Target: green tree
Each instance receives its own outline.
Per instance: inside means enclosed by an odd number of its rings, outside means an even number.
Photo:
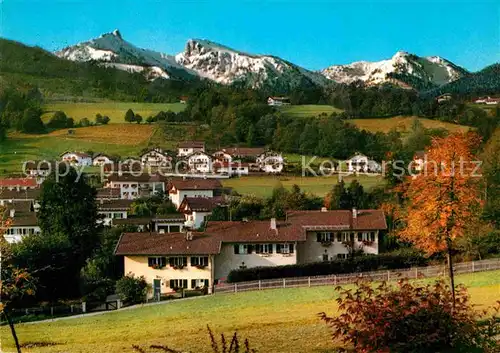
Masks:
[[[126,111],[125,118],[124,116],[125,121],[130,123],[135,121],[135,115],[131,108]]]
[[[56,111],[51,118],[47,124],[47,127],[55,129],[69,128],[73,126],[73,125],[69,120],[69,119],[64,112],[60,111]]]
[[[45,128],[43,123],[40,117],[39,111],[33,108],[28,108],[24,111],[22,119],[20,131],[27,133],[41,133],[45,132]]]
[[[105,116],[102,117],[102,124],[107,125],[109,123],[110,119],[109,117],[105,115]]]
[[[135,114],[135,116],[134,121],[138,124],[140,124],[141,123],[143,119],[141,115],[137,114]]]
[[[91,124],[88,118],[82,118],[79,123],[80,126],[85,127],[90,126]]]
[[[98,124],[102,124],[102,122],[103,116],[99,113],[98,112],[95,116],[95,123]]]
[[[494,223],[496,227],[500,227],[500,129],[498,127],[486,145],[482,157],[484,162],[483,173],[485,188],[485,197],[486,201],[484,209],[484,217],[488,220]]]
[[[132,303],[139,303],[145,301],[149,289],[150,289],[148,284],[143,276],[139,277],[136,277],[132,274],[128,274],[116,282],[116,292],[120,298],[123,302]]]
[[[256,144],[257,138],[255,129],[254,125],[250,125],[248,131],[246,139],[248,146],[255,146]]]

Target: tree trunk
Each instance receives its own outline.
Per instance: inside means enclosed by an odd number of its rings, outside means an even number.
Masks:
[[[449,238],[447,241],[447,256],[449,273],[450,283],[452,296],[453,302],[453,309],[455,306],[455,293],[454,272],[453,265],[452,252],[452,248],[451,241]]]
[[[17,353],[21,353],[21,349],[18,338],[16,333],[14,324],[8,314],[6,309],[4,309],[3,312],[5,316],[11,331],[11,333],[15,343],[17,351]]]

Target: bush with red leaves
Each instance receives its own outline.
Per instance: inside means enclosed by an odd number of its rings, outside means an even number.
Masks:
[[[331,327],[333,339],[342,343],[360,353],[394,353],[398,352],[411,353],[458,352],[462,353],[484,352],[482,353],[500,352],[497,339],[500,333],[499,302],[492,316],[485,311],[478,313],[470,303],[468,294],[464,286],[458,286],[455,306],[448,286],[442,281],[437,281],[433,284],[425,285],[412,284],[403,279],[395,287],[384,282],[376,287],[366,282],[359,281],[354,289],[335,288],[341,293],[337,300],[341,314],[336,317],[329,317],[323,312],[318,315]]]

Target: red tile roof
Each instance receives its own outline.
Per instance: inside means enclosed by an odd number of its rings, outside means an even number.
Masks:
[[[5,179],[0,179],[0,188],[19,187],[37,187],[37,184],[36,179],[32,178],[9,178]]]
[[[265,221],[234,221],[230,222],[222,221],[209,222],[204,232],[219,238],[224,242],[235,243],[244,242],[283,242],[306,241],[306,234],[300,229],[296,229],[288,222],[277,222],[277,230],[271,229],[271,223],[269,219]]]
[[[98,209],[102,211],[107,210],[129,210],[133,202],[133,200],[121,199],[116,199],[112,200],[108,199],[102,199],[97,201],[98,205]]]
[[[222,151],[236,157],[257,157],[262,154],[266,151],[265,148],[261,148],[257,147],[257,148],[235,147],[232,147],[228,148],[224,148],[219,151],[218,152]]]
[[[185,142],[180,142],[178,146],[180,148],[205,148],[205,142],[201,141],[183,141]]]
[[[97,193],[96,198],[99,199],[120,199],[120,188],[99,188],[98,190],[97,188]]]
[[[0,189],[0,200],[34,200],[38,198],[40,194],[41,190],[37,188],[37,189],[16,190]]]
[[[123,182],[166,182],[167,178],[164,176],[158,174],[154,174],[144,173],[138,175],[133,173],[126,173],[119,175],[118,173],[114,173],[106,178],[108,181]]]
[[[202,233],[192,232],[193,237],[191,241],[186,239],[186,233],[124,233],[122,234],[115,250],[115,255],[203,255],[216,254],[220,253],[221,243],[217,238],[208,236]]]
[[[213,190],[222,188],[222,185],[218,179],[213,179],[193,178],[189,179],[175,178],[170,180],[168,188],[170,190],[174,186],[178,190]]]
[[[224,203],[224,199],[221,197],[213,197],[209,198],[203,197],[185,197],[182,201],[178,208],[180,212],[191,213],[191,211],[200,212],[210,212],[220,204]]]

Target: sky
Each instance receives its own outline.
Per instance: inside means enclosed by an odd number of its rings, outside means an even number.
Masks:
[[[500,62],[500,0],[468,1],[431,0],[413,1],[397,1],[363,0],[346,2],[334,1],[247,1],[231,0],[207,1],[138,0],[106,1],[0,0],[0,36],[30,45],[36,45],[52,51],[119,29],[124,39],[140,47],[175,54],[182,51],[189,38],[208,39],[242,51],[257,54],[272,54],[312,70],[318,70],[334,64],[345,64],[359,60],[376,61],[389,58],[399,50],[404,50],[420,56],[438,55],[474,72],[495,62]]]

